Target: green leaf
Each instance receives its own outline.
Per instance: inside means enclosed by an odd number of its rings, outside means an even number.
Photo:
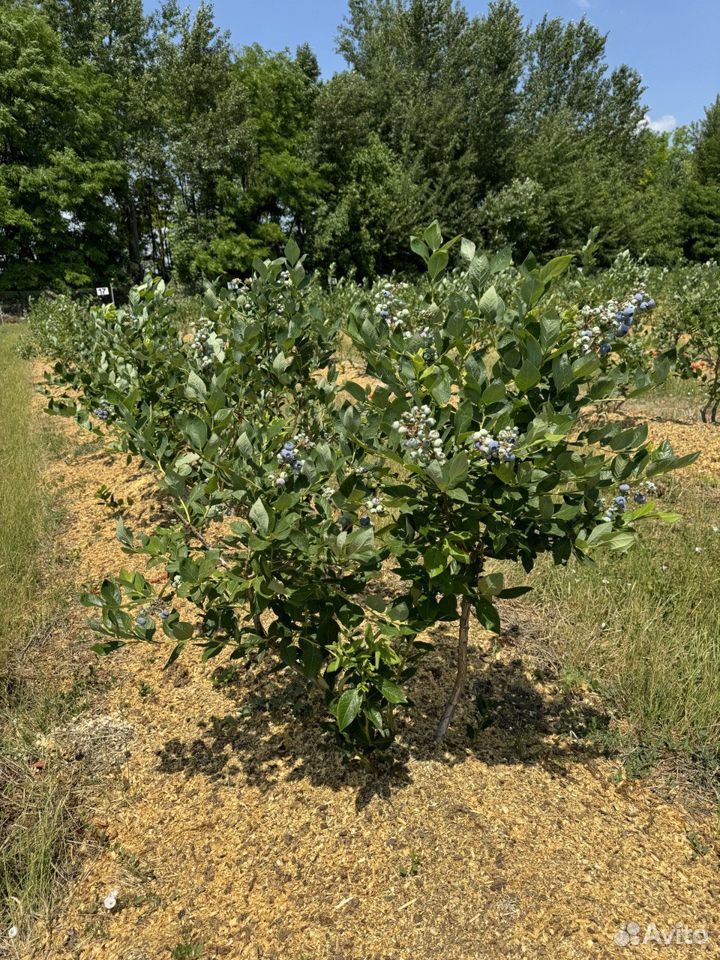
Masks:
[[[423,238],[430,250],[435,251],[442,245],[442,235],[438,221],[436,220],[424,231]]]
[[[344,691],[341,695],[335,708],[335,713],[340,731],[345,730],[355,719],[358,715],[362,706],[362,694],[358,688],[352,688]]]
[[[479,308],[484,314],[492,319],[497,315],[503,303],[494,286],[491,286],[482,296],[479,303]]]
[[[461,241],[460,253],[462,258],[468,261],[472,261],[475,257],[476,247],[475,243],[463,237]]]
[[[495,380],[486,387],[481,396],[480,400],[483,405],[490,405],[504,399],[506,395],[506,385],[500,380]]]
[[[426,243],[420,238],[413,236],[410,241],[410,244],[412,251],[422,258],[426,263],[428,260],[430,255],[430,251]]]
[[[444,250],[436,250],[430,258],[428,265],[428,269],[431,279],[434,280],[444,271],[447,266],[449,258],[448,253]]]
[[[323,658],[323,652],[321,648],[318,644],[312,642],[306,638],[300,639],[300,646],[301,652],[300,661],[303,673],[308,679],[315,679],[319,674]]]
[[[295,239],[291,237],[288,241],[285,247],[284,252],[286,258],[291,267],[294,267],[300,259],[301,251]]]
[[[101,587],[101,595],[106,604],[115,607],[119,607],[122,602],[122,598],[121,593],[116,583],[108,579],[105,579]]]
[[[429,547],[424,556],[423,563],[425,568],[431,578],[437,577],[443,573],[446,567],[446,555],[440,546]]]
[[[517,372],[514,377],[516,385],[521,392],[525,392],[537,384],[541,378],[541,374],[538,368],[528,360],[525,360],[521,367]]]
[[[188,377],[188,381],[185,392],[189,399],[195,399],[204,402],[207,398],[207,388],[203,380],[194,371],[190,371]]]
[[[478,598],[475,603],[475,611],[478,621],[484,628],[495,633],[500,633],[500,621],[499,614],[493,603],[489,600],[484,598]]]
[[[378,688],[384,697],[389,703],[394,704],[406,703],[407,699],[405,694],[401,688],[396,684],[388,679],[383,679]]]
[[[102,598],[94,594],[88,593],[82,593],[79,598],[82,605],[88,607],[98,607],[102,608],[105,605]]]
[[[238,452],[243,458],[248,459],[253,456],[253,446],[246,432],[243,432],[237,440],[235,445]]]
[[[249,517],[253,522],[256,528],[261,535],[266,535],[269,529],[269,515],[261,499],[259,497],[249,510]]]
[[[574,255],[565,255],[554,258],[550,262],[540,269],[539,273],[544,280],[548,280],[556,278],[565,272],[574,258]]]
[[[463,452],[460,452],[452,459],[448,465],[447,471],[448,485],[454,486],[467,477],[469,470],[469,463],[467,455]]]
[[[196,449],[202,449],[207,442],[208,436],[208,429],[204,421],[197,416],[187,415],[180,419],[180,426],[183,434]]]
[[[449,375],[444,369],[434,380],[430,390],[432,396],[439,406],[444,406],[449,402],[451,395],[451,383]]]
[[[552,363],[552,372],[553,382],[557,392],[561,392],[573,381],[573,371],[569,360],[567,354],[562,354],[554,359]]]
[[[283,373],[290,364],[288,360],[287,360],[282,350],[276,356],[273,361],[272,366],[276,373]]]

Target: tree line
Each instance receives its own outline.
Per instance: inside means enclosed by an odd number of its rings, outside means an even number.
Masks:
[[[324,81],[310,46],[274,53],[254,44],[237,48],[216,25],[212,5],[203,1],[194,14],[170,0],[147,16],[140,0],[0,0],[0,289],[64,288],[112,279],[119,283],[137,280],[148,270],[193,287],[205,276],[230,278],[247,272],[255,256],[274,255],[293,234],[315,267],[366,276],[408,268],[407,237],[420,224],[438,218],[446,234],[462,232],[491,247],[512,244],[518,255],[577,251],[597,227],[597,256],[606,261],[625,248],[658,264],[720,255],[720,98],[699,122],[670,136],[653,132],[646,123],[641,77],[631,66],[608,68],[605,37],[586,19],[572,22],[546,17],[536,24],[525,23],[515,0],[493,0],[483,15],[474,17],[452,0],[351,0],[337,39],[347,68]]]

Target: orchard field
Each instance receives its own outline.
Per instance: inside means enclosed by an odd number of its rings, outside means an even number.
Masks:
[[[25,960],[575,960],[604,960],[633,949],[669,957],[720,956],[720,580],[720,106],[715,65],[720,6],[706,2],[546,0],[354,0],[242,4],[196,0],[0,0],[0,955]]]
[[[0,327],[3,370],[1,501],[20,522],[1,537],[6,715],[2,864],[9,955],[61,958],[252,958],[611,957],[641,923],[656,922],[670,956],[692,948],[711,953],[718,937],[717,774],[720,755],[720,587],[715,573],[720,552],[720,339],[717,264],[659,268],[622,253],[607,270],[570,256],[514,262],[509,250],[488,254],[432,224],[410,241],[423,274],[358,282],[310,271],[294,240],[277,259],[256,259],[251,274],[191,297],[150,276],[119,306],[94,307],[58,294],[34,301],[27,329]]]

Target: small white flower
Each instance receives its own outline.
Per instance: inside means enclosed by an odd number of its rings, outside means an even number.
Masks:
[[[698,546],[694,548],[696,554],[697,552],[698,554],[702,552],[702,548]]]
[[[607,578],[603,578],[601,582],[605,585],[609,584],[609,580]]]
[[[606,622],[602,622],[600,625],[601,630],[602,629],[604,629],[607,627],[607,623]]]
[[[663,564],[661,568],[662,572],[667,571],[668,567],[666,564]]]
[[[108,911],[112,911],[116,907],[117,903],[118,890],[113,888],[105,898],[103,904],[104,909]]]
[[[720,532],[720,527],[716,526],[718,525],[713,525],[712,528],[713,533],[717,533]]]
[[[8,929],[7,934],[8,939],[14,939],[18,937],[19,931],[17,926],[13,925]]]

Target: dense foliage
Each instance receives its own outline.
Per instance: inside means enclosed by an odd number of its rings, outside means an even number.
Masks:
[[[348,69],[321,81],[316,58],[305,44],[292,55],[249,46],[237,51],[215,25],[212,7],[203,1],[193,15],[170,0],[147,16],[140,0],[0,0],[0,139],[2,154],[0,169],[0,289],[54,289],[140,280],[146,271],[200,290],[203,278],[246,276],[255,257],[276,257],[291,234],[303,245],[313,266],[370,276],[417,267],[407,254],[405,236],[435,216],[449,234],[465,230],[491,249],[512,243],[520,260],[529,250],[548,256],[578,250],[594,227],[600,228],[597,255],[606,264],[625,248],[656,263],[717,255],[720,217],[720,106],[714,105],[698,129],[659,136],[645,125],[640,76],[630,66],[608,69],[604,37],[584,18],[575,23],[547,17],[526,26],[514,0],[495,0],[477,17],[450,0],[351,0],[337,39]]]
[[[128,553],[145,556],[167,574],[159,591],[139,572],[125,571],[85,598],[107,651],[129,642],[172,641],[171,661],[191,641],[209,657],[223,652],[255,662],[268,656],[304,679],[320,698],[341,742],[356,750],[386,746],[395,735],[397,708],[409,706],[406,684],[428,646],[426,630],[439,620],[458,622],[458,672],[438,736],[443,737],[463,687],[470,616],[492,631],[500,629],[496,601],[525,591],[504,585],[503,566],[509,560],[530,571],[542,553],[558,564],[589,557],[595,548],[629,549],[641,520],[668,517],[655,507],[653,478],[695,458],[676,458],[668,444],[651,447],[645,426],[626,428],[617,421],[587,416],[615,398],[643,391],[666,376],[666,363],[631,363],[634,331],[655,302],[642,290],[624,290],[620,299],[598,306],[557,305],[570,258],[557,258],[540,267],[532,256],[516,269],[505,252],[489,260],[467,241],[444,241],[437,222],[411,243],[427,270],[418,286],[390,280],[323,293],[291,240],[282,259],[255,261],[253,279],[221,288],[207,286],[199,314],[189,327],[164,281],[150,279],[132,291],[126,308],[105,307],[83,317],[61,299],[35,308],[32,325],[44,350],[55,356],[51,410],[72,415],[151,467],[169,506],[168,522],[153,532],[135,535],[120,522],[118,533]],[[343,380],[338,373],[338,348],[351,341],[354,379]],[[449,272],[450,256],[457,248],[464,266]],[[187,601],[196,608],[195,616],[181,619]]]

